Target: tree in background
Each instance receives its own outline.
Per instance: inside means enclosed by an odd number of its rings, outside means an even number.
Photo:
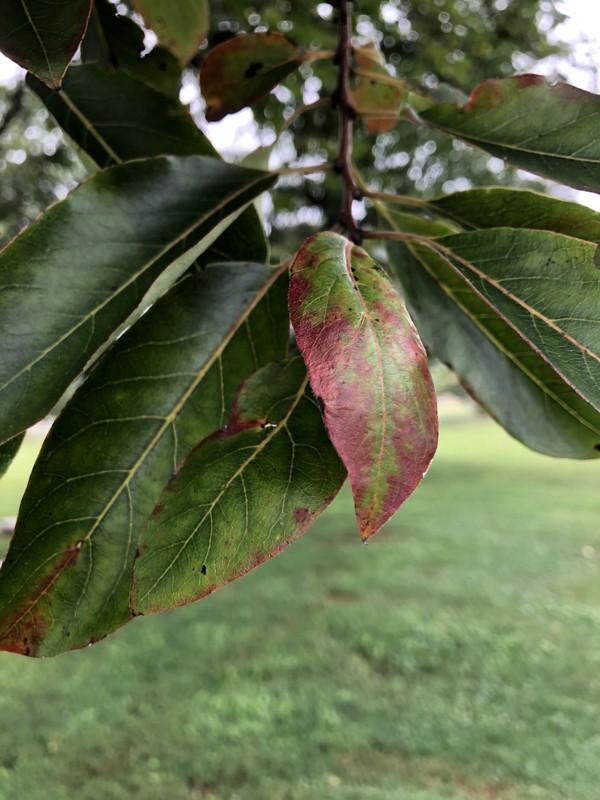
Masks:
[[[429,196],[437,182],[452,190],[452,153],[464,163],[469,146],[547,179],[592,192],[600,190],[599,97],[534,75],[493,78],[464,95],[469,77],[453,36],[486,54],[481,30],[495,29],[498,70],[508,71],[513,26],[523,38],[534,14],[519,16],[513,4],[455,3],[450,12],[422,2],[412,16],[397,2],[354,9],[348,0],[301,9],[290,3],[256,8],[245,22],[254,29],[238,35],[244,17],[223,16],[217,2],[136,0],[135,7],[160,44],[144,55],[144,31],[122,5],[82,0],[58,7],[47,0],[10,0],[14,28],[0,34],[2,50],[30,70],[26,83],[81,152],[91,176],[16,237],[0,255],[0,464],[9,464],[26,429],[71,392],[41,450],[22,503],[13,540],[0,574],[0,645],[10,651],[37,657],[86,646],[138,616],[198,600],[273,556],[308,528],[350,478],[360,536],[368,540],[418,486],[437,448],[437,407],[425,348],[450,366],[481,405],[519,441],[548,455],[585,459],[600,457],[600,273],[599,268],[600,216],[592,210],[531,191],[497,186]],[[266,139],[285,126],[290,161],[268,170],[269,141],[241,165],[225,163],[179,101],[183,71],[198,66],[207,123],[252,106]],[[290,202],[289,179],[302,209],[317,188],[319,230],[300,244],[280,228],[272,255],[254,204],[270,191],[276,220]],[[440,27],[448,48],[417,54]],[[536,46],[522,51],[544,53],[544,38],[536,34]],[[412,157],[406,194],[400,177]],[[437,170],[426,159],[447,151]],[[82,61],[69,64],[78,47]]]

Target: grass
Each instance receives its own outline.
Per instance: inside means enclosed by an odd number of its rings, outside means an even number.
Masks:
[[[469,421],[446,426],[438,458],[415,496],[367,548],[359,544],[346,491],[306,536],[273,561],[194,606],[138,621],[94,648],[41,662],[0,654],[0,799],[5,800],[197,800],[547,800],[597,800],[600,775],[600,585],[599,464],[555,461],[528,452],[487,421]],[[0,486],[0,514],[9,514],[30,450]]]

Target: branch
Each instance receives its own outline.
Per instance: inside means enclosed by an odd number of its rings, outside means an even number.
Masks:
[[[355,181],[352,160],[354,110],[351,100],[351,91],[350,80],[352,72],[352,19],[350,9],[351,0],[338,0],[338,49],[336,55],[338,66],[338,80],[334,98],[339,114],[339,147],[335,170],[341,175],[343,183],[341,221],[347,233],[348,239],[360,245],[361,235],[352,213],[352,203],[354,199],[359,199],[362,195]]]

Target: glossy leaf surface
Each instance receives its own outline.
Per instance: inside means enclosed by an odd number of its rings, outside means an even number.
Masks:
[[[226,428],[207,438],[184,463],[161,497],[143,533],[134,565],[131,606],[136,613],[145,614],[192,602],[240,576],[274,555],[305,531],[337,493],[345,479],[345,471],[326,434],[318,407],[309,389],[305,368],[301,358],[297,357],[270,365],[256,373],[243,384],[234,404],[231,420]]]
[[[210,245],[249,202],[272,183],[272,177],[197,155],[184,158],[163,158],[131,162],[99,173],[49,210],[38,222],[28,228],[0,254],[2,285],[0,296],[0,337],[4,345],[0,354],[0,442],[7,440],[47,412],[96,350],[137,307],[158,277],[162,279],[153,289],[155,294],[165,290]]]
[[[600,97],[563,83],[551,86],[544,77],[533,75],[522,75],[516,77],[486,81],[474,91],[466,105],[442,104],[421,112],[421,118],[429,124],[507,161],[514,166],[533,172],[547,178],[585,190],[600,191],[600,141],[597,135],[597,122],[600,111]]]
[[[588,403],[600,411],[600,271],[596,263],[597,245],[551,232],[500,228],[453,235],[436,240],[442,255],[457,273],[464,277],[482,299],[506,320],[535,351]]]
[[[133,0],[133,5],[143,18],[146,25],[154,31],[160,43],[174,53],[183,64],[188,63],[194,56],[198,50],[209,29],[210,19],[209,0],[153,0]]]
[[[200,71],[200,87],[207,105],[206,116],[207,121],[216,121],[247,106],[254,104],[300,66],[304,57],[299,47],[281,33],[267,32],[240,35],[214,47],[205,58]]]
[[[36,75],[49,86],[56,89],[60,87],[62,78],[83,37],[92,5],[92,0],[72,0],[57,3],[50,0],[2,0],[2,23],[0,27],[0,51],[23,67]]]
[[[337,234],[326,232],[308,238],[300,250],[292,267],[290,291],[290,314],[297,342],[307,365],[312,388],[322,407],[328,432],[349,473],[361,536],[366,539],[380,528],[415,489],[432,459],[437,443],[437,406],[424,348],[400,297],[381,269],[363,250]]]
[[[0,576],[0,628],[3,648],[31,655],[50,655],[95,641],[130,619],[129,604],[130,575],[137,537],[174,469],[204,437],[225,425],[238,383],[260,366],[283,355],[287,346],[288,324],[286,305],[287,275],[258,264],[214,264],[201,273],[188,273],[109,350],[63,411],[53,427],[36,464],[23,503],[13,542]]]

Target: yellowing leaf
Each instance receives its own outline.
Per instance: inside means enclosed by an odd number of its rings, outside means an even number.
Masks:
[[[152,28],[161,44],[175,54],[181,63],[187,63],[193,58],[209,29],[210,15],[208,0],[133,0],[134,7],[140,13],[148,27]]]

